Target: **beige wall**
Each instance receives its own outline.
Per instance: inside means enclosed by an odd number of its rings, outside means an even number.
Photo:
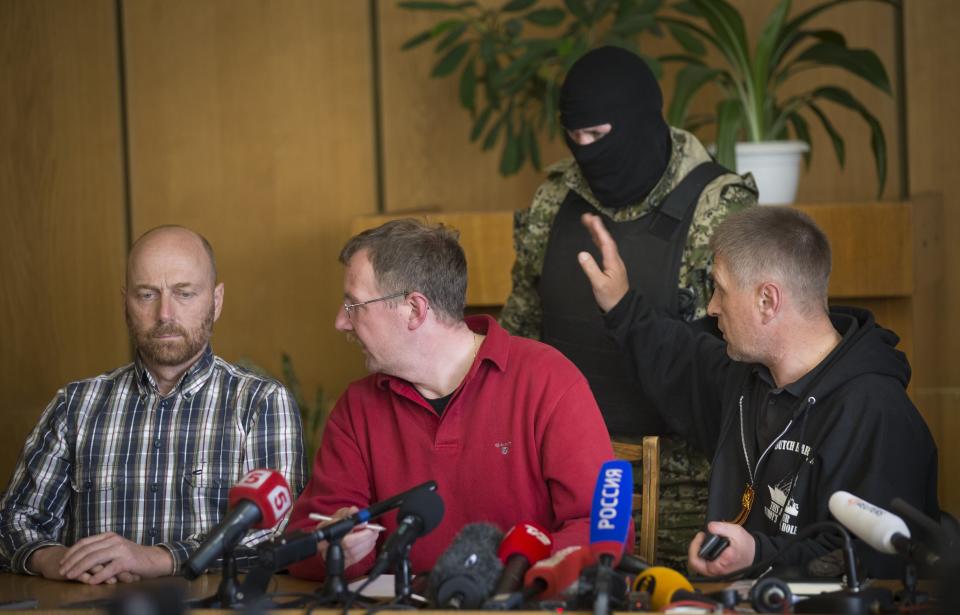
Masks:
[[[0,250],[0,388],[3,392],[0,438],[0,482],[5,483],[24,441],[46,404],[66,381],[103,372],[127,360],[128,352],[120,292],[126,243],[120,148],[115,20],[113,0],[82,2],[35,2],[31,0],[0,1],[0,228],[4,229]]]
[[[321,383],[334,395],[363,371],[360,355],[331,328],[340,295],[340,269],[334,258],[355,216],[377,212],[380,190],[383,211],[511,209],[526,206],[541,177],[527,169],[506,181],[497,175],[499,149],[485,153],[467,140],[471,120],[457,103],[457,80],[428,77],[435,59],[430,46],[402,53],[400,43],[434,22],[437,14],[399,10],[394,1],[288,0],[121,0],[124,48],[118,54],[118,26],[114,0],[9,0],[0,4],[0,83],[13,85],[0,90],[0,213],[8,238],[0,247],[2,281],[0,363],[7,400],[0,409],[8,425],[0,454],[0,481],[9,473],[17,450],[48,398],[67,380],[94,374],[129,360],[118,291],[128,237],[160,223],[183,223],[205,233],[217,249],[221,277],[227,288],[225,311],[216,328],[215,350],[230,360],[246,357],[277,373],[281,351],[291,353],[308,393]],[[927,0],[906,5],[909,184],[912,192],[943,191],[947,237],[960,227],[956,199],[947,183],[957,152],[956,122],[939,122],[953,111],[956,43],[947,43],[960,18],[960,8],[946,0]],[[821,128],[814,127],[815,160],[799,189],[802,202],[874,199],[874,174],[866,127],[853,115],[837,109],[832,115],[847,140],[848,167],[840,173]],[[949,360],[960,341],[956,328],[944,322],[943,367],[917,374],[918,400],[940,439],[946,475],[960,471],[960,457],[947,446],[960,435],[960,369]],[[851,43],[876,49],[896,80],[894,10],[875,3],[856,3],[828,13],[812,25],[842,28]],[[890,155],[886,198],[898,198],[901,188],[896,101],[842,75],[832,75],[856,92],[885,125]],[[755,34],[769,9],[769,0],[737,0]],[[126,93],[129,168],[124,168],[120,92]],[[960,251],[948,242],[945,271],[957,270]],[[545,164],[566,154],[558,141],[541,153]],[[945,483],[946,503],[960,512],[960,494]],[[950,284],[944,300],[956,306],[960,287]],[[380,133],[375,130],[375,85],[379,85]],[[810,72],[796,87],[820,83],[820,76]],[[797,0],[794,12],[810,6],[814,0]],[[713,94],[707,94],[697,105],[709,109]],[[125,61],[125,80],[121,80],[118,59]]]
[[[912,194],[941,193],[943,202],[944,261],[942,267],[944,286],[940,300],[944,319],[933,326],[939,333],[939,350],[926,370],[915,374],[918,405],[924,413],[938,442],[941,466],[941,506],[960,516],[960,449],[960,360],[960,328],[955,317],[960,303],[960,248],[956,239],[960,236],[960,189],[956,180],[960,155],[960,123],[957,118],[957,101],[960,97],[960,73],[957,62],[960,52],[960,44],[955,35],[960,27],[960,5],[949,0],[927,0],[904,3],[904,24],[907,106],[907,130],[910,190]]]
[[[303,0],[268,3],[251,0],[216,2],[134,0],[125,2],[124,25],[128,79],[132,231],[135,236],[160,223],[182,223],[205,234],[217,251],[219,274],[226,287],[225,309],[215,328],[214,350],[229,360],[250,359],[278,375],[282,352],[290,353],[309,400],[321,382],[335,394],[363,371],[360,357],[331,326],[342,295],[340,266],[335,259],[353,217],[375,211],[375,198],[369,21],[367,3]]]

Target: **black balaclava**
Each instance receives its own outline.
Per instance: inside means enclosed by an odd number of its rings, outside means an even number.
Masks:
[[[610,123],[612,131],[599,140],[587,145],[578,145],[565,134],[565,139],[595,197],[607,208],[620,208],[638,202],[648,194],[662,177],[670,158],[671,142],[669,129],[662,116],[662,94],[656,79],[647,65],[640,57],[625,49],[607,46],[590,51],[573,64],[561,88],[559,105],[562,125],[567,129],[579,129]]]

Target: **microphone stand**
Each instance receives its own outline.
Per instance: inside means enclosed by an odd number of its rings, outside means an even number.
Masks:
[[[412,590],[412,573],[410,559],[410,554],[412,547],[412,543],[404,546],[395,564],[395,602],[398,604],[411,604]]]
[[[837,525],[845,543],[842,550],[846,573],[846,588],[839,591],[825,593],[802,600],[795,605],[794,609],[795,613],[814,613],[865,614],[878,612],[882,608],[888,606],[892,603],[892,593],[888,589],[876,587],[868,588],[862,588],[858,575],[855,556],[850,537],[846,530]]]
[[[240,606],[244,599],[244,594],[241,590],[237,575],[237,566],[236,559],[232,547],[224,551],[221,579],[215,594],[207,597],[188,601],[188,607],[193,608],[234,608]]]
[[[322,603],[342,602],[347,595],[347,587],[344,580],[345,558],[341,542],[342,536],[329,541],[325,560],[326,574],[325,582],[320,593]]]
[[[600,555],[596,571],[593,611],[593,615],[609,615],[610,611],[610,591],[613,557],[605,553]]]
[[[917,590],[917,584],[918,576],[916,563],[912,560],[907,562],[904,570],[903,589],[896,592],[895,597],[898,603],[902,606],[914,606],[926,603],[930,600],[928,593]]]

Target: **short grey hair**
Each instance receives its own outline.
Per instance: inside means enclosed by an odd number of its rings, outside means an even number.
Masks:
[[[764,277],[773,276],[792,291],[804,311],[826,310],[829,279],[831,268],[831,250],[827,236],[806,213],[787,207],[757,206],[732,214],[719,225],[710,241],[715,259],[721,257],[735,284],[741,287],[762,282]]]
[[[427,297],[438,318],[445,321],[458,322],[463,320],[466,300],[467,270],[465,253],[459,243],[459,232],[442,224],[430,225],[412,218],[406,218],[387,222],[378,227],[361,232],[346,243],[339,256],[339,261],[345,266],[357,252],[365,250],[371,263],[378,287],[385,294],[418,291]]]

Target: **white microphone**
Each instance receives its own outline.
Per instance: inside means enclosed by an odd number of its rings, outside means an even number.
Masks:
[[[910,531],[903,519],[887,510],[877,507],[854,495],[844,491],[837,491],[829,498],[828,507],[835,518],[855,535],[877,551],[889,554],[900,554],[912,558],[916,557],[928,564],[935,564],[939,558],[934,554],[929,552],[919,543],[912,540]]]

